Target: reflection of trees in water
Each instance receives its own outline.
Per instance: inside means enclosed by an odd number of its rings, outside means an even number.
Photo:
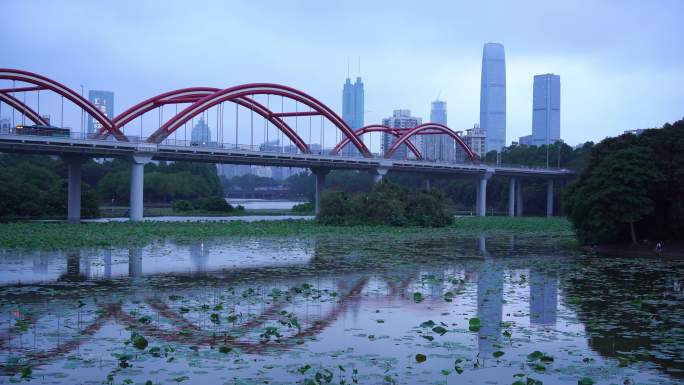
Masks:
[[[566,304],[576,311],[588,334],[590,347],[602,355],[609,357],[616,357],[626,364],[631,361],[642,361],[652,363],[665,372],[677,378],[684,378],[684,364],[681,353],[684,342],[684,336],[681,332],[684,320],[684,310],[682,293],[674,290],[684,268],[683,261],[665,261],[657,259],[607,259],[588,262],[579,260],[574,274],[569,274],[561,280]]]

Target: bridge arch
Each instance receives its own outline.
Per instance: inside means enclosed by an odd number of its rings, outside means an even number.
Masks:
[[[120,129],[129,122],[156,108],[166,104],[193,103],[205,96],[218,92],[219,88],[205,87],[195,87],[191,88],[185,88],[171,91],[154,96],[143,101],[131,107],[115,117],[112,121],[115,127]],[[103,128],[100,133],[103,134],[105,133]]]
[[[354,135],[359,138],[363,135],[367,133],[374,132],[381,132],[390,134],[398,138],[402,135],[398,130],[393,128],[382,125],[371,125],[360,128],[354,131]],[[332,156],[338,153],[350,142],[350,138],[346,137],[339,142],[331,152]],[[407,146],[412,152],[418,160],[422,160],[423,156],[422,155],[412,142],[408,141]]]
[[[0,70],[0,79],[19,81],[33,85],[37,87],[28,87],[23,90],[35,90],[37,91],[45,89],[50,90],[62,96],[75,104],[103,126],[106,130],[112,134],[120,141],[129,141],[122,132],[115,128],[107,116],[95,106],[79,94],[64,85],[41,75],[21,70],[2,68]]]
[[[0,92],[0,101],[1,101],[7,104],[24,115],[35,124],[40,125],[48,125],[48,123],[35,111],[27,105],[21,101],[14,97],[4,92]]]
[[[469,148],[456,132],[443,125],[434,123],[426,123],[410,129],[398,138],[386,152],[384,157],[390,158],[402,144],[408,143],[408,141],[412,136],[420,134],[445,134],[451,137],[466,153],[466,154],[471,161],[476,161],[478,156]]]
[[[371,157],[372,155],[363,142],[357,138],[351,128],[331,109],[316,99],[301,91],[283,85],[268,83],[253,83],[227,88],[206,96],[198,100],[170,119],[148,138],[148,142],[159,143],[190,119],[216,105],[228,101],[234,102],[244,106],[260,114],[280,128],[303,152],[310,152],[308,146],[281,118],[288,116],[301,116],[320,115],[326,118],[354,144],[364,156]],[[306,105],[314,111],[311,112],[288,112],[274,113],[251,98],[256,95],[274,95],[284,97]]]

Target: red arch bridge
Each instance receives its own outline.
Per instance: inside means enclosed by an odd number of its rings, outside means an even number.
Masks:
[[[509,215],[523,215],[521,182],[522,178],[543,178],[548,180],[547,197],[547,215],[553,215],[553,181],[574,176],[571,170],[548,168],[530,168],[511,165],[490,165],[482,163],[457,133],[444,125],[429,123],[408,129],[399,129],[378,125],[372,125],[353,130],[328,106],[302,91],[283,85],[268,83],[253,83],[226,88],[196,87],[173,90],[149,98],[110,118],[111,112],[102,110],[102,104],[93,104],[80,93],[58,82],[41,75],[17,69],[0,69],[0,80],[8,85],[0,89],[0,118],[4,108],[11,110],[12,122],[0,129],[0,152],[10,152],[59,155],[67,162],[69,172],[68,217],[70,221],[80,221],[80,167],[89,158],[127,158],[131,164],[130,220],[143,220],[143,166],[150,161],[183,161],[309,168],[316,177],[316,212],[326,173],[333,169],[365,170],[374,174],[378,182],[389,170],[472,177],[477,181],[476,214],[485,216],[487,180],[494,176],[504,176],[510,179]],[[441,150],[451,154],[451,161],[437,160],[422,153],[418,141],[439,135]],[[381,155],[372,153],[364,140],[369,140],[372,146],[373,134],[386,135],[394,139]],[[80,131],[65,128],[64,120],[70,109],[72,117],[81,114]],[[52,113],[58,109],[59,123],[43,113],[49,108]],[[207,123],[215,118],[216,136],[211,137]],[[255,146],[255,137],[262,143]],[[191,131],[188,139],[188,124]]]

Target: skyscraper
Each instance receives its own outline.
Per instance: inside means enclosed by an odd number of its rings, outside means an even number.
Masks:
[[[343,95],[342,118],[353,131],[364,126],[364,85],[360,77],[357,77],[355,82],[353,85],[348,77],[343,88]],[[349,143],[339,152],[346,155],[354,155],[359,154],[358,150],[353,144]]]
[[[386,118],[382,120],[382,125],[392,128],[403,129],[409,129],[417,126],[422,123],[422,119],[417,117],[412,117],[409,109],[400,109],[398,110],[394,110],[392,117]],[[383,132],[382,139],[382,152],[385,153],[391,147],[395,140],[394,136]],[[401,159],[407,158],[408,154],[406,145],[402,144],[397,150],[392,158]],[[409,139],[418,149],[422,148],[421,139],[420,137],[414,137]]]
[[[203,117],[200,117],[196,124],[192,127],[191,136],[191,145],[198,146],[207,146],[211,141],[211,134],[210,129],[208,125],[205,121]]]
[[[425,135],[422,139],[422,145],[421,152],[425,160],[448,160],[450,153],[447,145],[454,142],[444,134],[435,134],[433,135]],[[430,122],[447,126],[446,101],[435,100],[431,104]]]
[[[90,90],[88,96],[89,101],[97,108],[103,112],[109,119],[113,119],[114,115],[114,93],[110,91]],[[98,133],[102,127],[101,123],[93,119],[94,118],[88,114],[88,122],[87,133],[90,134]]]
[[[561,139],[560,136],[560,76],[553,74],[534,75],[533,92],[533,111],[531,144],[538,146],[548,144],[552,144]]]
[[[480,123],[480,127],[487,131],[487,151],[495,150],[499,152],[506,143],[506,87],[505,64],[505,54],[503,45],[498,43],[488,43],[484,45],[483,51],[481,81]]]

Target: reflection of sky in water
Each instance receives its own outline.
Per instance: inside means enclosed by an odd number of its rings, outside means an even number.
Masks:
[[[17,303],[2,302],[0,313],[10,315],[0,320],[1,362],[10,362],[28,352],[49,352],[34,373],[37,384],[47,378],[57,383],[101,382],[118,364],[112,353],[135,352],[122,342],[130,338],[130,326],[147,336],[151,346],[172,346],[175,351],[158,359],[142,353],[131,359],[132,368],[119,369],[114,384],[130,378],[137,382],[172,383],[171,379],[187,375],[191,384],[220,383],[290,383],[312,377],[316,370],[327,368],[351,383],[351,368],[358,369],[360,383],[384,383],[389,375],[400,383],[445,383],[441,370],[453,370],[455,358],[463,359],[461,376],[451,372],[448,383],[513,383],[513,374],[522,372],[547,384],[574,384],[585,375],[603,383],[622,383],[626,380],[675,382],[648,363],[619,368],[616,360],[598,355],[590,346],[586,328],[564,294],[563,278],[579,267],[555,239],[537,240],[509,237],[462,237],[429,241],[409,240],[389,243],[325,237],[296,240],[268,239],[226,239],[178,245],[167,243],[132,249],[82,250],[78,253],[3,253],[1,278],[4,282],[61,280],[53,286],[4,287],[2,296]],[[526,363],[526,356],[536,349],[555,358],[545,373],[534,372]],[[278,326],[282,343],[263,343],[265,326]],[[279,322],[289,313],[300,322],[302,333]],[[448,330],[443,336],[419,325],[430,320]],[[479,317],[482,326],[478,332],[469,331],[469,319]],[[26,319],[30,325],[25,333],[17,332],[16,319]],[[221,344],[228,344],[243,353],[218,353]],[[416,353],[427,354],[427,362],[418,365],[414,359]],[[306,364],[313,367],[303,375],[296,370]],[[498,363],[492,354],[499,351],[505,352]],[[421,293],[423,301],[414,302],[414,293]],[[451,302],[444,299],[447,292],[455,293]],[[217,313],[220,323],[212,321],[211,313]],[[150,322],[142,325],[138,320],[147,316]]]

